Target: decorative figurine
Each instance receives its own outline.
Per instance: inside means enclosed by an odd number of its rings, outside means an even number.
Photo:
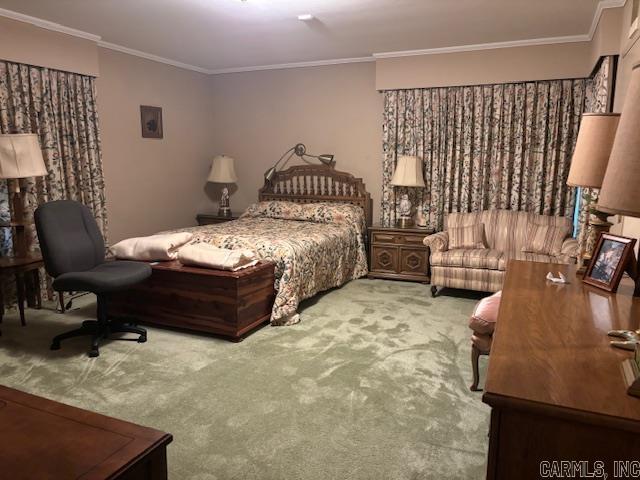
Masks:
[[[230,206],[230,202],[229,191],[227,187],[222,188],[222,194],[219,205],[219,215],[224,216],[231,216]]]

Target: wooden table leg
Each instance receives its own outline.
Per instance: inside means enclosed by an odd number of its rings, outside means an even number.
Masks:
[[[36,303],[36,307],[37,309],[41,309],[42,307],[41,288],[39,271],[40,270],[37,269],[33,270],[34,286],[34,291]]]
[[[23,275],[25,286],[25,294],[27,306],[30,308],[35,308],[36,304],[36,298],[35,291],[36,287],[34,274],[35,270],[24,272]]]
[[[0,323],[2,322],[4,315],[5,311],[4,304],[4,296],[3,285],[4,277],[0,276]]]
[[[25,327],[26,323],[24,311],[25,291],[24,278],[23,274],[17,273],[15,275],[16,281],[18,306],[20,315],[21,325]]]

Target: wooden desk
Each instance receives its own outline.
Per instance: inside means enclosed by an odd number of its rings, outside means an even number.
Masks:
[[[640,298],[632,298],[633,284],[624,282],[616,295],[583,284],[575,274],[575,267],[515,261],[508,264],[497,325],[492,346],[483,401],[492,407],[487,479],[540,479],[541,462],[566,460],[587,461],[592,472],[596,461],[603,461],[609,478],[613,478],[613,461],[618,460],[640,460],[640,398],[628,396],[621,372],[621,361],[632,353],[610,348],[607,331],[613,329],[638,329],[640,325]],[[571,281],[569,285],[557,285],[545,280],[546,272],[562,270]]]
[[[158,480],[167,479],[166,447],[172,440],[172,435],[163,432],[66,405],[0,385],[0,466],[0,477],[15,480],[52,479],[120,479],[132,480],[137,479]]]

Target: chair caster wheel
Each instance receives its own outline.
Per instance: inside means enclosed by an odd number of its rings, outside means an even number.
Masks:
[[[88,352],[88,356],[91,358],[98,357],[99,355],[99,350],[95,349],[93,349]]]
[[[431,294],[432,298],[435,298],[437,296],[438,292],[438,290],[436,286],[431,286]]]
[[[145,336],[140,336],[137,341],[139,343],[145,343],[147,340],[146,334]]]
[[[59,343],[52,343],[50,347],[50,350],[60,350],[61,347]]]

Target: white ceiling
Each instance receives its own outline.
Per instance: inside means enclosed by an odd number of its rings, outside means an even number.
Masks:
[[[100,36],[105,43],[136,50],[213,72],[305,62],[328,62],[370,59],[373,54],[494,43],[546,39],[548,43],[562,36],[574,41],[587,38],[602,7],[619,6],[619,0],[459,0],[115,0],[0,0],[0,7]],[[312,13],[316,20],[304,23],[295,18],[301,13]]]

